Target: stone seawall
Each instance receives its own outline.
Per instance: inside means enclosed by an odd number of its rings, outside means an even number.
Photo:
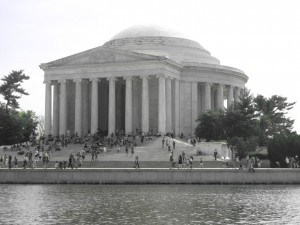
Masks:
[[[250,173],[246,170],[240,170],[235,168],[225,169],[179,169],[154,168],[142,169],[114,169],[110,168],[92,169],[82,169],[77,170],[73,169],[62,170],[54,169],[0,169],[0,183],[19,184],[300,184],[300,169],[256,169],[254,173]]]

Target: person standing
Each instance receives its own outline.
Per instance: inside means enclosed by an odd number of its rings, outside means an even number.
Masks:
[[[125,147],[125,151],[127,158],[128,156],[128,145],[126,145]]]
[[[4,156],[0,155],[0,167],[3,168],[3,157]]]
[[[200,168],[204,168],[202,158],[200,158]]]
[[[165,137],[163,137],[162,142],[162,148],[164,148],[165,141]]]
[[[170,165],[170,169],[174,168],[173,167],[174,158],[173,151],[172,151],[169,156]]]
[[[175,147],[176,143],[175,145],[175,140],[173,140],[173,148],[175,151]]]
[[[18,168],[18,161],[16,155],[14,158],[14,167],[17,168]]]
[[[218,153],[217,154],[217,149],[215,149],[214,154],[215,161],[216,161]]]
[[[9,154],[8,161],[8,168],[11,169],[12,165],[12,158],[11,154]]]
[[[6,154],[5,153],[3,160],[5,167],[6,168],[7,167],[8,159]]]
[[[183,158],[182,160],[182,156],[181,153],[178,157],[178,169],[182,168]]]

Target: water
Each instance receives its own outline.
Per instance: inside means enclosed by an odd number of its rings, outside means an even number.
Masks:
[[[255,186],[237,185],[222,186],[218,185],[106,185],[102,186],[94,185],[0,185],[0,224],[123,224],[216,224],[300,224],[300,186],[283,186],[259,185]]]

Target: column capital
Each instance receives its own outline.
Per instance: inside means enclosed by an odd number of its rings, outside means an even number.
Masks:
[[[62,80],[58,80],[58,83],[62,84],[66,84],[67,82],[67,80],[65,79],[60,79]]]
[[[84,84],[89,84],[89,79],[80,79],[83,81],[80,81]]]
[[[206,85],[213,86],[213,83],[209,82],[204,82],[204,87]]]
[[[89,81],[94,82],[92,81],[96,82],[99,82],[100,81],[99,78],[95,77],[96,78],[90,78]]]
[[[218,83],[218,86],[224,86],[222,87],[226,86],[222,83]]]
[[[142,79],[146,79],[150,80],[152,78],[148,75],[140,75],[139,78]]]
[[[107,77],[107,79],[106,77],[107,81],[113,80],[111,81],[115,81],[119,80],[115,77]]]
[[[158,74],[155,76],[160,79],[161,78],[166,78],[166,75],[162,73]]]
[[[78,79],[73,79],[73,82],[77,83],[78,82],[82,82],[82,79],[80,78],[76,78]]]
[[[133,76],[124,76],[123,79],[126,80],[133,80],[134,79]]]
[[[44,80],[43,83],[46,84],[52,84],[52,80]]]

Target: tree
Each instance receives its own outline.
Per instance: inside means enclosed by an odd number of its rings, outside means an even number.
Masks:
[[[0,93],[3,97],[6,103],[0,102],[0,145],[8,145],[20,143],[30,140],[30,136],[35,132],[37,123],[35,114],[31,111],[19,111],[19,106],[18,99],[23,95],[28,95],[24,88],[21,87],[21,83],[25,80],[29,80],[29,76],[27,76],[23,73],[23,69],[19,71],[12,71],[9,75],[5,76],[1,79],[4,83],[0,85]]]
[[[31,136],[35,136],[35,133],[38,122],[37,118],[38,119],[33,111],[27,110],[29,111],[22,111],[18,113],[18,118],[22,131],[20,136],[19,139],[20,142],[26,142],[30,140]]]
[[[239,157],[239,159],[245,158],[250,153],[254,151],[255,151],[257,144],[257,137],[253,136],[251,136],[247,138],[239,137],[236,136],[234,137],[227,138],[227,145],[231,150],[233,152]]]
[[[211,110],[207,112],[200,114],[197,120],[199,123],[194,132],[196,136],[197,137],[201,139],[206,139],[206,141],[216,140],[223,140],[225,139],[224,132],[224,128],[223,124],[224,120],[224,111],[221,110],[217,111]]]
[[[15,71],[14,70],[9,74],[0,79],[4,82],[0,87],[0,94],[3,95],[4,99],[6,102],[5,107],[6,109],[10,108],[15,109],[19,108],[19,104],[17,100],[22,96],[20,95],[28,95],[24,88],[21,87],[21,83],[25,80],[29,80],[29,76],[26,76],[23,72],[23,70]]]
[[[296,155],[300,156],[300,135],[297,134],[292,132],[292,133],[287,135],[275,134],[273,138],[269,140],[268,145],[268,152],[269,158],[271,162],[271,166],[274,167],[276,166],[275,162],[279,162],[281,166],[286,166],[285,158],[288,157],[295,157]]]
[[[31,135],[34,135],[36,128],[37,123],[37,119],[35,115],[32,111],[19,111],[12,109],[7,109],[5,108],[5,104],[1,103],[3,104],[0,104],[0,145],[10,145],[25,142],[30,140]]]
[[[274,95],[270,98],[266,98],[262,95],[258,95],[253,101],[254,101],[257,113],[259,117],[259,123],[260,133],[259,135],[260,145],[266,145],[268,142],[268,140],[277,134],[286,135],[290,134],[292,131],[294,121],[287,117],[286,116],[289,110],[293,109],[295,102],[290,102],[292,103],[287,102],[287,98],[282,96]]]
[[[229,108],[226,112],[224,119],[224,123],[223,121],[226,137],[226,139],[234,137],[242,137],[245,139],[249,138],[247,137],[255,136],[257,132],[256,123],[255,108],[253,104],[253,96],[251,95],[249,90],[245,89],[242,89],[240,97],[240,101],[234,104],[234,107]]]

